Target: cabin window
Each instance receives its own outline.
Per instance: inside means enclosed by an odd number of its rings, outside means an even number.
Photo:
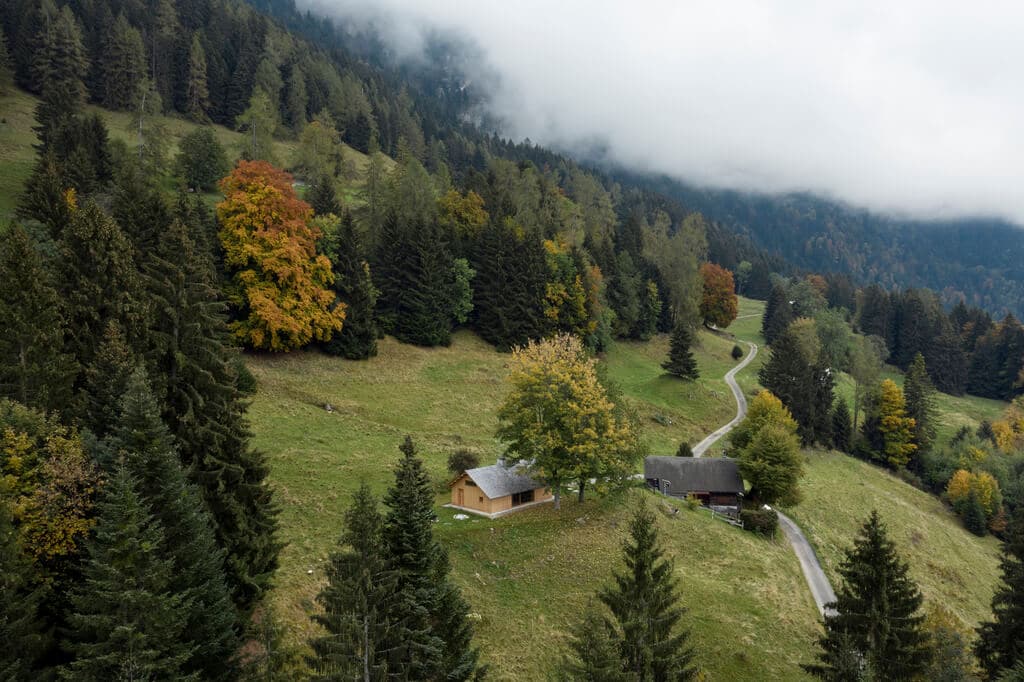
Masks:
[[[465,482],[466,487],[467,486],[476,487],[476,483],[470,479],[467,478]]]
[[[512,496],[512,505],[516,506],[534,501],[534,490],[529,490],[519,493],[514,493]]]
[[[484,502],[484,497],[482,496],[479,497],[479,502],[482,503]]]

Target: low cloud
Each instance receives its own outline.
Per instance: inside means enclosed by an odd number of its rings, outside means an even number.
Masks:
[[[571,150],[603,141],[610,158],[634,169],[662,172],[698,185],[773,193],[808,190],[880,211],[919,217],[999,216],[1024,224],[1024,39],[1024,5],[1014,2],[973,3],[911,0],[895,3],[702,0],[685,2],[523,1],[511,3],[410,0],[313,0],[313,11],[349,17],[375,17],[399,53],[415,54],[427,30],[455,31],[477,45],[495,78],[488,78],[490,109],[508,124],[509,135]]]

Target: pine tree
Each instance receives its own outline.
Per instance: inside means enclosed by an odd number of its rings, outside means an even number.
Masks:
[[[582,620],[570,630],[569,653],[563,657],[558,670],[558,679],[567,682],[635,682],[639,677],[632,671],[623,671],[623,662],[619,649],[620,642],[617,634],[609,625],[604,615],[596,609],[592,607],[587,609]]]
[[[152,516],[137,491],[137,484],[124,465],[119,465],[108,480],[100,503],[95,535],[87,544],[87,559],[83,568],[83,579],[74,590],[71,598],[73,609],[69,616],[68,647],[75,659],[61,671],[64,678],[74,680],[149,679],[188,679],[182,672],[182,666],[193,652],[183,637],[186,624],[182,595],[172,592],[173,563],[164,557],[164,529]]]
[[[844,398],[840,398],[836,403],[832,412],[832,444],[835,449],[848,454],[851,450],[852,440],[852,423],[850,411]]]
[[[68,350],[82,366],[89,366],[94,360],[104,332],[111,321],[117,321],[125,335],[128,346],[134,349],[142,349],[148,312],[141,291],[141,284],[131,243],[117,224],[92,201],[87,201],[84,206],[74,211],[71,221],[62,233],[58,245],[61,258],[60,288],[66,312],[67,326],[69,330]]]
[[[390,216],[378,245],[375,271],[378,275],[380,318],[386,329],[402,342],[425,346],[446,345],[450,343],[451,327],[451,299],[453,279],[453,263],[436,222],[415,220],[401,222],[394,216]]]
[[[107,32],[105,45],[102,56],[103,88],[101,99],[104,106],[112,109],[129,110],[135,106],[140,95],[147,72],[146,58],[141,35],[138,30],[131,26],[122,12]]]
[[[52,284],[52,277],[32,239],[21,225],[13,223],[0,240],[0,317],[5,327],[0,339],[0,396],[9,397],[27,406],[53,412],[66,406],[76,369],[68,356],[63,351],[65,332],[58,295]]]
[[[102,340],[91,363],[83,369],[81,387],[76,397],[79,403],[79,413],[81,424],[89,429],[96,436],[102,438],[116,425],[119,415],[119,402],[127,387],[138,360],[137,356],[127,342],[123,331],[117,321],[111,320],[104,331]]]
[[[772,289],[767,300],[762,320],[762,333],[767,343],[772,345],[778,337],[782,335],[793,319],[793,313],[785,287],[777,283]]]
[[[332,261],[335,280],[333,286],[339,301],[346,304],[346,319],[341,331],[324,344],[324,352],[355,360],[366,359],[377,354],[378,331],[375,318],[375,308],[377,295],[359,237],[350,214],[346,212],[342,218]]]
[[[195,486],[187,482],[168,430],[160,418],[157,404],[149,387],[144,370],[138,366],[130,376],[119,405],[119,420],[109,440],[110,450],[118,454],[137,483],[138,495],[164,530],[164,540],[159,553],[171,563],[172,571],[168,584],[169,590],[181,598],[185,628],[179,640],[192,650],[182,667],[184,673],[195,673],[205,680],[230,679],[233,675],[233,657],[240,643],[236,630],[236,617],[224,573],[225,552],[216,544],[211,518]]]
[[[696,679],[697,672],[693,665],[693,651],[687,644],[689,635],[679,624],[686,610],[679,604],[678,584],[672,563],[664,557],[664,550],[659,541],[655,515],[643,504],[635,513],[630,524],[630,538],[623,543],[623,553],[627,571],[614,574],[615,585],[599,592],[599,598],[610,610],[621,637],[620,651],[624,670],[634,674],[639,681],[664,682]]]
[[[404,639],[401,625],[389,614],[395,587],[394,574],[386,569],[382,534],[383,518],[366,483],[360,486],[345,516],[345,525],[340,544],[346,548],[332,554],[327,571],[327,583],[317,599],[325,611],[313,617],[328,633],[309,642],[315,654],[309,661],[319,680],[359,679],[376,682],[388,679],[389,644]]]
[[[923,627],[924,616],[920,612],[922,598],[917,586],[908,574],[908,565],[901,560],[877,513],[873,511],[838,569],[842,579],[837,591],[837,601],[830,605],[834,611],[825,615],[825,635],[818,640],[822,650],[818,655],[819,663],[804,667],[810,672],[823,679],[850,679],[839,675],[841,671],[849,668],[851,648],[869,670],[885,672],[885,680],[912,680],[923,671],[928,660],[927,637]]]
[[[448,554],[435,540],[432,533],[434,496],[426,473],[411,438],[407,436],[401,448],[403,455],[395,471],[395,483],[387,492],[385,503],[388,509],[383,529],[388,569],[395,572],[396,594],[391,611],[393,618],[406,626],[401,641],[392,641],[386,648],[390,653],[389,670],[416,679],[468,680],[477,672],[478,649],[472,648],[472,627],[466,616],[467,606],[458,589],[450,582]]]
[[[47,644],[46,624],[40,611],[42,596],[40,588],[33,586],[32,564],[23,556],[6,500],[0,499],[0,640],[4,643],[0,650],[0,680],[11,681],[32,679],[34,665]]]
[[[158,382],[154,387],[163,407],[163,417],[178,443],[180,457],[192,481],[197,484],[214,520],[217,544],[227,551],[226,571],[234,603],[244,613],[249,611],[268,587],[281,546],[276,538],[277,508],[266,480],[268,468],[263,454],[251,448],[244,399],[239,391],[233,353],[229,350],[224,304],[219,301],[213,285],[215,276],[210,258],[197,252],[188,227],[178,219],[160,237],[145,278],[148,294],[157,311],[148,358]]]
[[[325,173],[320,173],[310,187],[305,199],[311,206],[316,216],[331,214],[342,216],[342,207],[337,197],[334,180],[331,176]]]
[[[992,600],[992,620],[981,623],[977,629],[978,638],[974,648],[981,666],[990,677],[995,677],[1002,671],[1024,664],[1024,509],[1018,509],[1008,529],[1000,561],[1001,581]]]
[[[668,360],[662,364],[663,369],[670,374],[688,381],[694,381],[699,378],[699,372],[691,348],[693,341],[692,333],[686,324],[681,323],[676,325],[671,337],[669,355]]]
[[[207,113],[209,105],[209,95],[207,77],[207,67],[206,56],[198,32],[193,34],[188,56],[188,66],[186,86],[186,113],[193,120],[199,122],[205,122],[209,120]]]
[[[925,365],[925,360],[921,353],[916,353],[906,374],[903,387],[906,404],[906,410],[907,416],[915,419],[914,436],[919,452],[927,452],[934,442],[936,434],[936,420],[935,391]]]

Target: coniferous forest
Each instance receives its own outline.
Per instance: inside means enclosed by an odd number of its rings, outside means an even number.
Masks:
[[[365,483],[351,500],[315,606],[307,650],[277,667],[281,626],[267,602],[284,544],[267,455],[255,446],[247,410],[257,386],[244,358],[309,350],[358,362],[374,357],[384,335],[418,347],[447,347],[458,329],[468,329],[511,359],[521,390],[502,406],[502,438],[540,470],[556,493],[625,487],[645,454],[638,417],[593,365],[615,343],[671,335],[665,372],[686,387],[701,378],[693,352],[700,333],[720,333],[737,318],[737,294],[765,302],[763,387],[730,447],[757,503],[796,504],[802,446],[833,448],[894,471],[947,501],[970,531],[1007,540],[992,621],[982,624],[974,652],[990,679],[1024,661],[1014,619],[1020,601],[1024,490],[1017,453],[1024,438],[1024,325],[1014,316],[1020,293],[1006,263],[985,294],[916,273],[901,281],[852,265],[843,244],[838,272],[790,241],[737,227],[729,200],[588,164],[528,142],[504,140],[451,72],[390,63],[380,42],[297,10],[291,1],[246,4],[237,0],[0,0],[0,91],[24,91],[35,97],[33,166],[17,198],[16,218],[0,229],[0,636],[0,679],[289,679],[300,668],[318,679],[479,680],[488,676],[487,656],[475,642],[471,606],[453,579],[448,551],[435,536],[435,492],[413,437],[394,439],[401,456],[380,498]],[[620,564],[571,632],[555,675],[576,680],[699,680],[681,582],[661,543],[656,514],[642,504],[633,513]],[[928,663],[920,595],[877,516],[871,516],[839,571],[846,581],[809,671],[826,679],[861,679],[897,659],[902,680],[924,672]],[[1013,401],[1004,418],[940,443],[934,399],[938,392]],[[557,446],[541,453],[535,406],[562,404],[573,396]],[[95,106],[131,117],[132,142],[113,136]],[[172,150],[161,120],[188,120],[194,129]],[[835,399],[837,372],[854,378],[854,400]],[[213,124],[241,132],[239,149],[223,145]],[[885,585],[890,613],[872,609],[875,583]],[[881,376],[885,364],[906,373],[902,387]]]

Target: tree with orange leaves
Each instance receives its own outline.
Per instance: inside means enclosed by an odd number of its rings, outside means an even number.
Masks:
[[[728,270],[712,263],[706,263],[701,266],[701,273],[703,281],[703,294],[700,306],[700,313],[705,324],[723,328],[728,327],[738,314],[738,302],[735,290],[733,274]]]
[[[284,351],[301,348],[313,340],[325,340],[341,329],[345,316],[345,305],[335,303],[335,295],[330,288],[333,278],[330,260],[315,250],[320,230],[311,224],[312,211],[309,205],[299,199],[294,191],[290,175],[264,161],[242,161],[219,185],[226,198],[216,206],[226,264],[233,277],[232,302],[239,313],[232,325],[233,333],[248,346],[261,350]]]

